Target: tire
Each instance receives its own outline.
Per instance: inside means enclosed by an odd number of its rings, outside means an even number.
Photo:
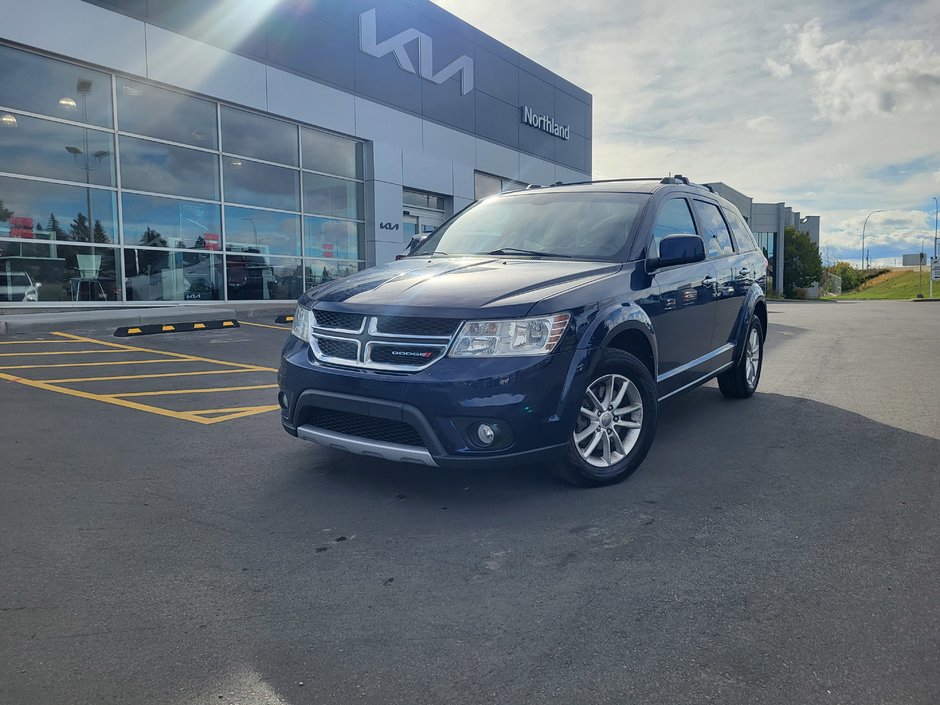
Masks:
[[[753,395],[759,383],[762,369],[764,338],[764,334],[760,320],[756,316],[752,316],[744,341],[744,345],[739,362],[735,366],[720,374],[717,379],[721,393],[727,398],[748,398]]]
[[[553,469],[556,475],[570,484],[583,487],[594,487],[621,482],[638,468],[645,458],[652,444],[656,432],[658,401],[654,380],[646,366],[634,356],[618,349],[607,349],[600,353],[601,357],[592,374],[592,381],[582,393],[581,408],[569,437],[569,444],[564,456]]]

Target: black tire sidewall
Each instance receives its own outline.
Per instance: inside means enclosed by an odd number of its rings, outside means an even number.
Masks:
[[[612,349],[601,352],[602,357],[591,374],[589,382],[581,392],[580,403],[588,387],[601,377],[608,374],[620,374],[628,378],[638,388],[643,404],[643,426],[636,444],[622,461],[609,468],[597,468],[587,463],[580,455],[575,445],[573,437],[569,434],[568,445],[563,461],[566,478],[583,485],[591,486],[611,484],[621,481],[638,468],[648,453],[655,435],[658,415],[658,399],[655,384],[649,371],[639,359],[621,350]]]

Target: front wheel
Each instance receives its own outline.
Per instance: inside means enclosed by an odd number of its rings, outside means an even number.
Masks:
[[[658,402],[654,381],[647,367],[634,356],[617,349],[602,351],[602,358],[592,375],[593,379],[584,392],[575,426],[572,431],[565,456],[555,469],[557,475],[569,483],[585,487],[613,484],[623,480],[639,467],[649,451],[656,430]]]
[[[764,335],[760,320],[755,315],[750,322],[744,345],[741,358],[737,364],[718,376],[718,382],[721,393],[728,398],[748,398],[753,395],[759,383],[762,367]]]

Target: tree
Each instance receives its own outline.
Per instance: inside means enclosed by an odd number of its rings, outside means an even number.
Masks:
[[[167,247],[168,245],[166,239],[157,231],[148,226],[140,239],[140,244],[142,245],[156,247]]]
[[[839,261],[827,269],[834,275],[840,277],[842,285],[842,292],[850,291],[858,287],[861,283],[862,279],[860,271],[847,262]]]
[[[69,239],[54,214],[51,212],[48,220],[47,231],[53,234],[52,239],[56,241],[68,240]]]
[[[72,240],[82,242],[91,242],[91,237],[88,219],[81,211],[72,222],[70,226],[70,235]]]
[[[4,205],[2,200],[0,200],[0,222],[5,222],[9,220],[15,213],[9,209]]]
[[[95,219],[93,234],[93,240],[95,243],[106,244],[111,242],[110,238],[106,234],[100,220]]]
[[[795,298],[795,289],[808,287],[820,279],[822,271],[822,264],[818,247],[812,241],[808,233],[799,231],[794,226],[786,226],[784,233],[784,293],[789,298]]]

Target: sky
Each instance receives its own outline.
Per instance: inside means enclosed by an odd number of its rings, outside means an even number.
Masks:
[[[580,0],[572,4],[542,0],[434,0],[438,5],[593,94],[593,175],[595,179],[682,173],[698,183],[721,181],[761,202],[785,202],[803,215],[821,215],[821,252],[824,264],[840,260],[860,265],[862,224],[872,210],[864,234],[872,265],[900,265],[902,254],[922,251],[931,254],[935,229],[935,197],[940,198],[940,0],[802,0],[758,2],[751,0],[668,1],[632,0]]]

